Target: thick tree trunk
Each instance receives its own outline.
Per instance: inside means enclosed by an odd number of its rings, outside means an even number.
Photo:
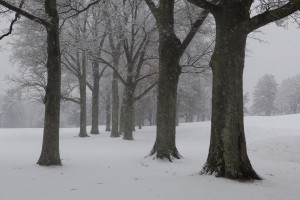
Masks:
[[[238,24],[238,20],[243,20],[242,9],[238,10],[229,10],[216,18],[217,28],[215,50],[210,63],[213,71],[213,85],[212,108],[212,115],[211,138],[208,159],[203,169],[202,173],[207,174],[213,174],[219,177],[224,177],[232,179],[260,179],[252,167],[247,154],[246,144],[244,131],[243,110],[243,74],[247,34],[235,33],[233,24]]]
[[[136,123],[135,109],[134,102],[132,102],[132,115],[131,113],[132,117],[132,131],[136,131],[135,127]]]
[[[111,137],[119,137],[120,135],[118,130],[119,126],[119,99],[118,82],[118,78],[116,73],[114,71],[113,75],[112,88],[112,124]]]
[[[80,79],[79,77],[80,85],[80,130],[79,137],[89,137],[86,130],[86,52],[83,52],[82,55],[82,73]]]
[[[157,111],[157,121],[156,140],[150,155],[156,154],[156,158],[161,159],[166,159],[170,161],[175,158],[178,159],[181,157],[176,147],[175,137],[176,131],[176,118],[177,88],[179,77],[181,70],[179,63],[180,56],[178,51],[181,44],[178,38],[172,33],[168,34],[167,35],[165,31],[160,33],[159,44],[159,73],[158,88]]]
[[[99,134],[98,122],[99,120],[99,83],[100,79],[99,70],[99,64],[98,62],[94,62],[93,65],[93,83],[92,100],[92,123],[91,134]]]
[[[107,95],[106,105],[106,109],[105,107],[106,111],[106,130],[104,130],[108,132],[111,131],[110,123],[111,121],[111,100],[109,92]]]
[[[47,28],[47,52],[48,56],[47,61],[47,84],[45,100],[45,110],[44,129],[42,149],[40,157],[37,164],[44,166],[57,165],[61,165],[61,161],[59,151],[59,133],[60,111],[61,80],[61,56],[60,51],[59,28],[59,18],[56,6],[56,0],[45,0],[45,10],[49,17],[50,17],[52,26]]]

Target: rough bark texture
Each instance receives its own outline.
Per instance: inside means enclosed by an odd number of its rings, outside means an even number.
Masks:
[[[247,34],[235,30],[237,24],[250,17],[248,12],[244,12],[241,2],[228,7],[221,12],[215,15],[217,28],[216,35],[216,43],[214,52],[210,64],[213,71],[213,84],[212,107],[212,118],[211,139],[209,153],[207,161],[203,169],[202,173],[209,174],[213,174],[219,177],[224,177],[232,179],[260,179],[252,167],[247,154],[246,144],[244,131],[243,112],[243,76],[245,53]]]
[[[86,130],[86,53],[85,50],[82,54],[82,67],[81,65],[82,71],[80,79],[79,77],[80,93],[80,130],[79,137],[89,137]]]
[[[45,10],[51,20],[51,25],[47,29],[47,52],[48,56],[47,63],[47,84],[45,100],[45,112],[44,129],[42,149],[40,157],[37,164],[44,166],[57,165],[61,165],[61,161],[59,151],[59,128],[60,114],[61,78],[61,56],[60,51],[59,28],[59,18],[56,6],[56,0],[45,0]]]
[[[94,60],[93,67],[93,83],[92,100],[92,123],[91,134],[100,134],[98,126],[99,116],[99,83],[100,79],[99,70],[99,63],[95,61]]]
[[[128,85],[125,86],[125,90],[124,93],[125,93],[123,101],[123,120],[124,132],[123,139],[128,140],[133,140],[133,115],[134,111],[133,110],[134,108],[133,103],[134,105],[133,98],[133,88],[131,85],[132,81],[131,81],[127,79],[127,81]]]
[[[113,73],[112,88],[112,124],[111,137],[119,137],[120,135],[118,130],[119,126],[119,99],[118,82],[118,78],[116,72]]]
[[[160,23],[162,27],[159,28],[160,32],[159,37],[159,73],[158,88],[157,111],[157,119],[156,140],[150,155],[156,154],[156,158],[161,159],[167,159],[171,161],[173,158],[180,159],[180,155],[177,150],[175,141],[176,127],[176,114],[177,92],[177,88],[180,72],[181,74],[181,69],[179,65],[179,61],[180,57],[179,48],[181,44],[179,39],[176,36],[173,31],[163,30],[163,27],[169,26],[171,19],[162,18]]]

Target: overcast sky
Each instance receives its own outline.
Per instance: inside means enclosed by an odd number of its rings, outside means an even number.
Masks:
[[[248,39],[247,50],[248,48],[247,54],[244,75],[244,91],[252,93],[258,79],[267,73],[275,75],[275,76],[279,84],[284,79],[290,76],[293,76],[300,73],[300,29],[297,29],[295,25],[291,24],[288,29],[280,28],[273,24],[261,29],[262,33],[255,35],[264,41],[263,43],[253,39]],[[7,75],[15,72],[16,68],[9,61],[9,51],[5,50],[8,39],[0,41],[0,62],[0,95],[8,88],[7,84],[4,80]],[[2,26],[0,30],[4,30]]]

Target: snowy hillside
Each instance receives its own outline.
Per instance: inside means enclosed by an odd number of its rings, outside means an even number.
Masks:
[[[261,117],[246,117],[245,121],[248,150],[250,159],[255,170],[265,180],[248,183],[243,183],[207,176],[201,176],[197,174],[205,162],[208,150],[210,126],[210,122],[186,124],[180,124],[177,131],[177,146],[184,159],[176,161],[172,163],[153,160],[149,158],[144,158],[151,149],[155,138],[155,127],[146,127],[134,133],[135,141],[125,141],[120,138],[110,138],[101,126],[101,135],[88,138],[73,137],[78,134],[79,129],[62,129],[60,147],[63,167],[42,167],[35,165],[40,153],[42,141],[42,129],[0,129],[0,200],[46,200],[50,199],[65,200],[92,200],[96,199],[107,200],[152,200],[156,199],[167,200],[197,200],[201,199],[210,200],[246,200],[250,199],[257,200],[298,200],[300,195],[300,115],[289,115],[291,116]]]

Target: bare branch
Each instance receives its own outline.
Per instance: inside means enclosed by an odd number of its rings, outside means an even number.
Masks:
[[[46,27],[50,27],[53,25],[50,22],[45,19],[38,17],[21,9],[21,8],[15,6],[5,1],[1,0],[0,1],[0,5],[1,5],[17,13],[18,13],[23,16],[40,24]]]
[[[290,0],[288,3],[276,9],[270,11],[268,10],[261,14],[255,16],[241,24],[240,29],[242,31],[249,33],[267,24],[283,18],[288,16],[297,11],[300,9],[300,0]]]

